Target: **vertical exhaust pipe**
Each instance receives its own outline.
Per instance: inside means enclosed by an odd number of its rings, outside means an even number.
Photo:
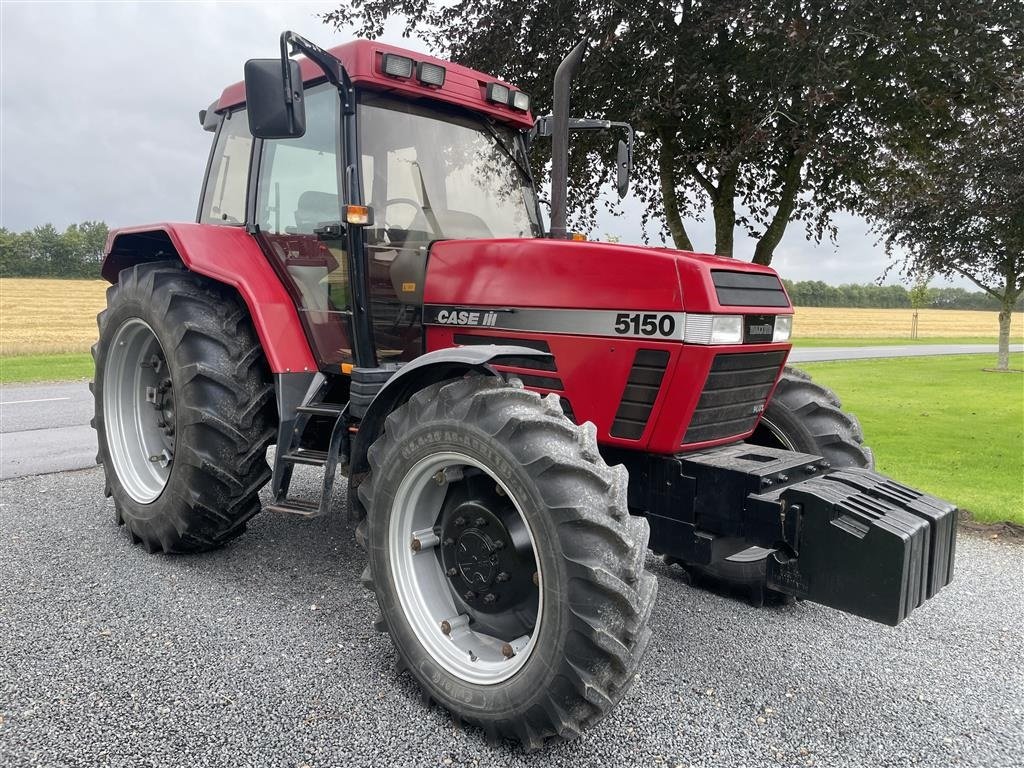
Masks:
[[[570,85],[579,66],[586,48],[586,40],[582,40],[570,51],[557,68],[554,80],[553,99],[551,200],[551,218],[550,237],[558,239],[566,239],[569,121]]]

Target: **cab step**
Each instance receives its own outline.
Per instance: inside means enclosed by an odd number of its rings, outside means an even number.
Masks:
[[[291,514],[305,518],[321,517],[329,515],[336,472],[339,462],[344,465],[348,463],[349,445],[348,431],[349,413],[347,404],[324,402],[315,398],[294,407],[292,419],[282,420],[278,440],[278,452],[275,457],[272,487],[274,502],[265,507],[267,511]],[[303,465],[323,468],[319,499],[300,499],[289,497],[289,490],[295,465]],[[313,448],[303,444],[306,429],[314,419],[333,421],[327,446]]]
[[[320,516],[320,505],[319,503],[296,499],[284,499],[276,503],[264,506],[264,511],[279,513],[292,514],[300,517],[311,518]]]
[[[294,464],[301,464],[313,466],[325,466],[328,459],[328,452],[324,451],[304,448],[299,448],[282,455],[282,461]]]

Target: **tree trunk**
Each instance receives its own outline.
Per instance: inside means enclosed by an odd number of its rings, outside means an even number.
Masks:
[[[674,247],[681,250],[692,251],[693,247],[682,221],[676,188],[675,163],[675,141],[669,130],[659,129],[658,133],[660,140],[658,160],[659,170],[659,177],[663,206],[669,231],[673,240]]]
[[[795,149],[791,153],[782,174],[783,184],[777,209],[769,225],[755,247],[754,263],[768,266],[771,262],[776,248],[781,241],[794,209],[797,195],[801,184],[801,171],[805,158],[805,151]]]
[[[715,193],[712,196],[716,240],[715,255],[732,258],[734,254],[734,235],[736,223],[735,204],[736,170],[732,167],[721,174]]]
[[[1013,305],[1016,300],[1004,296],[1003,305],[999,313],[999,325],[998,358],[997,369],[1000,371],[1008,371],[1009,367],[1009,343]]]

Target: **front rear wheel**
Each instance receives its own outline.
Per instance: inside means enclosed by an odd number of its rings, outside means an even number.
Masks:
[[[185,270],[179,262],[152,262],[121,271],[118,282],[107,290],[107,308],[98,317],[99,339],[93,350],[96,368],[93,386],[99,462],[105,467],[107,495],[113,496],[116,520],[151,551],[192,552],[212,549],[237,536],[260,507],[258,492],[271,476],[264,456],[274,434],[274,403],[269,371],[245,307],[231,290]]]
[[[435,385],[422,391],[388,417],[384,434],[369,450],[371,474],[358,490],[368,514],[367,539],[370,561],[363,581],[375,592],[382,616],[378,627],[391,635],[402,665],[416,677],[427,697],[449,709],[457,718],[480,726],[492,737],[513,737],[534,749],[550,738],[571,738],[608,712],[627,690],[650,640],[648,622],[655,598],[657,580],[643,569],[649,533],[645,519],[630,516],[626,509],[626,471],[606,466],[599,456],[593,425],[576,426],[566,419],[554,395],[545,398],[492,377],[479,376]]]

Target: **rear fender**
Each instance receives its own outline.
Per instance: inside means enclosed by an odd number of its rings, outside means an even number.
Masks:
[[[423,355],[399,369],[384,385],[367,408],[353,442],[350,460],[350,503],[358,512],[360,519],[366,515],[354,490],[370,470],[366,452],[382,432],[387,415],[409,400],[414,393],[440,381],[459,378],[471,373],[500,377],[503,375],[490,366],[511,358],[551,359],[552,354],[534,349],[517,346],[482,345],[441,349]]]
[[[121,270],[139,263],[177,258],[189,269],[235,289],[245,301],[272,372],[277,373],[316,371],[318,367],[292,299],[253,236],[240,227],[186,223],[162,223],[145,226],[112,230],[108,236],[101,274],[108,282],[115,283]]]

